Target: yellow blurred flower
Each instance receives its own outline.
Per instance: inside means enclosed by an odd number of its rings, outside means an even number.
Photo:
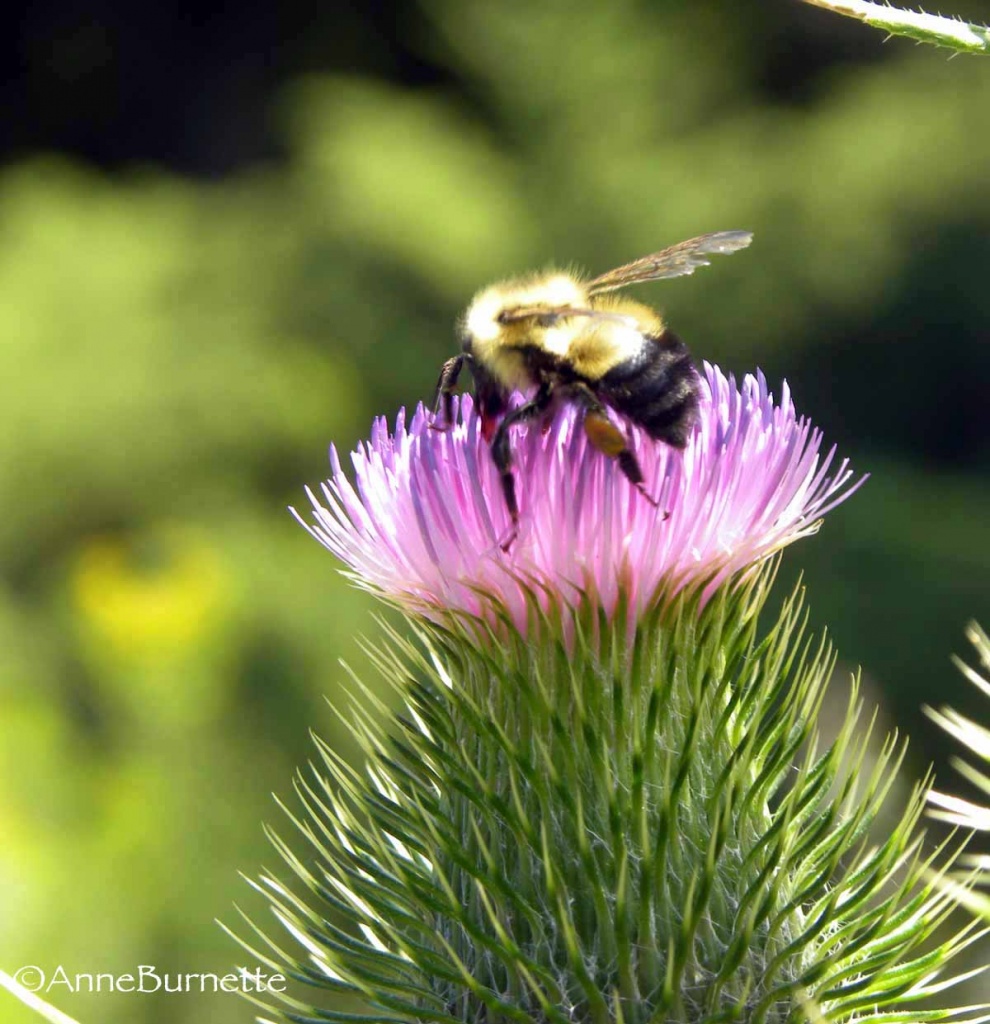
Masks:
[[[105,643],[113,654],[128,660],[173,658],[201,644],[222,619],[228,596],[228,578],[216,549],[206,539],[187,527],[160,526],[134,541],[119,537],[92,538],[78,555],[70,577],[74,605],[92,638]]]

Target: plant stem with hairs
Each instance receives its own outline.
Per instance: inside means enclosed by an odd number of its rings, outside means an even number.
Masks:
[[[990,28],[958,19],[928,13],[903,10],[884,3],[871,2],[867,0],[804,0],[804,2],[856,19],[895,36],[902,36],[921,42],[948,48],[956,52],[983,54],[990,54]]]

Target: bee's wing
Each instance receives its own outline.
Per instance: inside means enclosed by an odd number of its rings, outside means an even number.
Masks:
[[[593,295],[618,289],[637,283],[692,274],[699,267],[708,265],[710,261],[705,256],[714,253],[732,253],[749,245],[753,236],[750,231],[726,231],[706,234],[682,242],[607,272],[589,282],[587,286],[588,295]]]
[[[553,320],[580,317],[599,320],[606,319],[624,321],[628,321],[629,317],[609,311],[598,310],[590,307],[561,306],[552,307],[542,306],[521,307],[503,311],[499,316],[499,322],[504,323],[510,323],[529,319],[546,318]]]

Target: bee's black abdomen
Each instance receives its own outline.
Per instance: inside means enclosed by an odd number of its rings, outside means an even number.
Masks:
[[[647,338],[641,357],[616,366],[600,379],[596,389],[601,398],[616,410],[644,428],[652,437],[678,448],[684,447],[696,422],[701,382],[689,351],[682,341],[670,331],[664,331],[658,338]]]

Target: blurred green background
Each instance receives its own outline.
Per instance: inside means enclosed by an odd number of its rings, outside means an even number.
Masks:
[[[235,901],[268,918],[238,874],[278,860],[261,833],[263,819],[289,831],[269,793],[290,794],[293,769],[310,759],[309,727],[350,750],[322,697],[339,698],[343,658],[370,681],[358,636],[375,632],[372,603],[340,581],[332,560],[283,511],[325,476],[328,442],[350,450],[376,415],[430,397],[440,362],[455,349],[452,322],[478,286],[550,261],[600,271],[698,232],[747,227],[757,236],[751,249],[692,278],[642,290],[702,357],[740,375],[760,365],[872,480],[786,559],[781,591],[803,570],[816,626],[828,626],[846,666],[862,665],[887,718],[912,736],[911,774],[932,763],[953,787],[946,745],[919,708],[942,701],[982,714],[949,661],[971,616],[990,624],[990,429],[990,132],[990,64],[896,41],[789,0],[758,5],[634,0],[425,0],[377,8],[294,9],[301,39],[310,15],[318,31],[261,84],[247,76],[243,101],[265,111],[265,136],[244,154],[236,88],[201,131],[232,139],[208,173],[159,159],[84,160],[63,135],[23,137],[0,173],[0,652],[0,966],[122,973],[144,963],[175,972],[225,971],[242,956],[212,921],[236,922]],[[235,996],[83,996],[52,990],[50,999],[85,1022],[244,1022],[252,1009]],[[74,53],[113,53],[120,36],[83,35]],[[37,1020],[0,992],[0,1022]],[[235,33],[217,50],[217,68],[243,57]],[[988,19],[990,4],[955,2],[954,13]]]

